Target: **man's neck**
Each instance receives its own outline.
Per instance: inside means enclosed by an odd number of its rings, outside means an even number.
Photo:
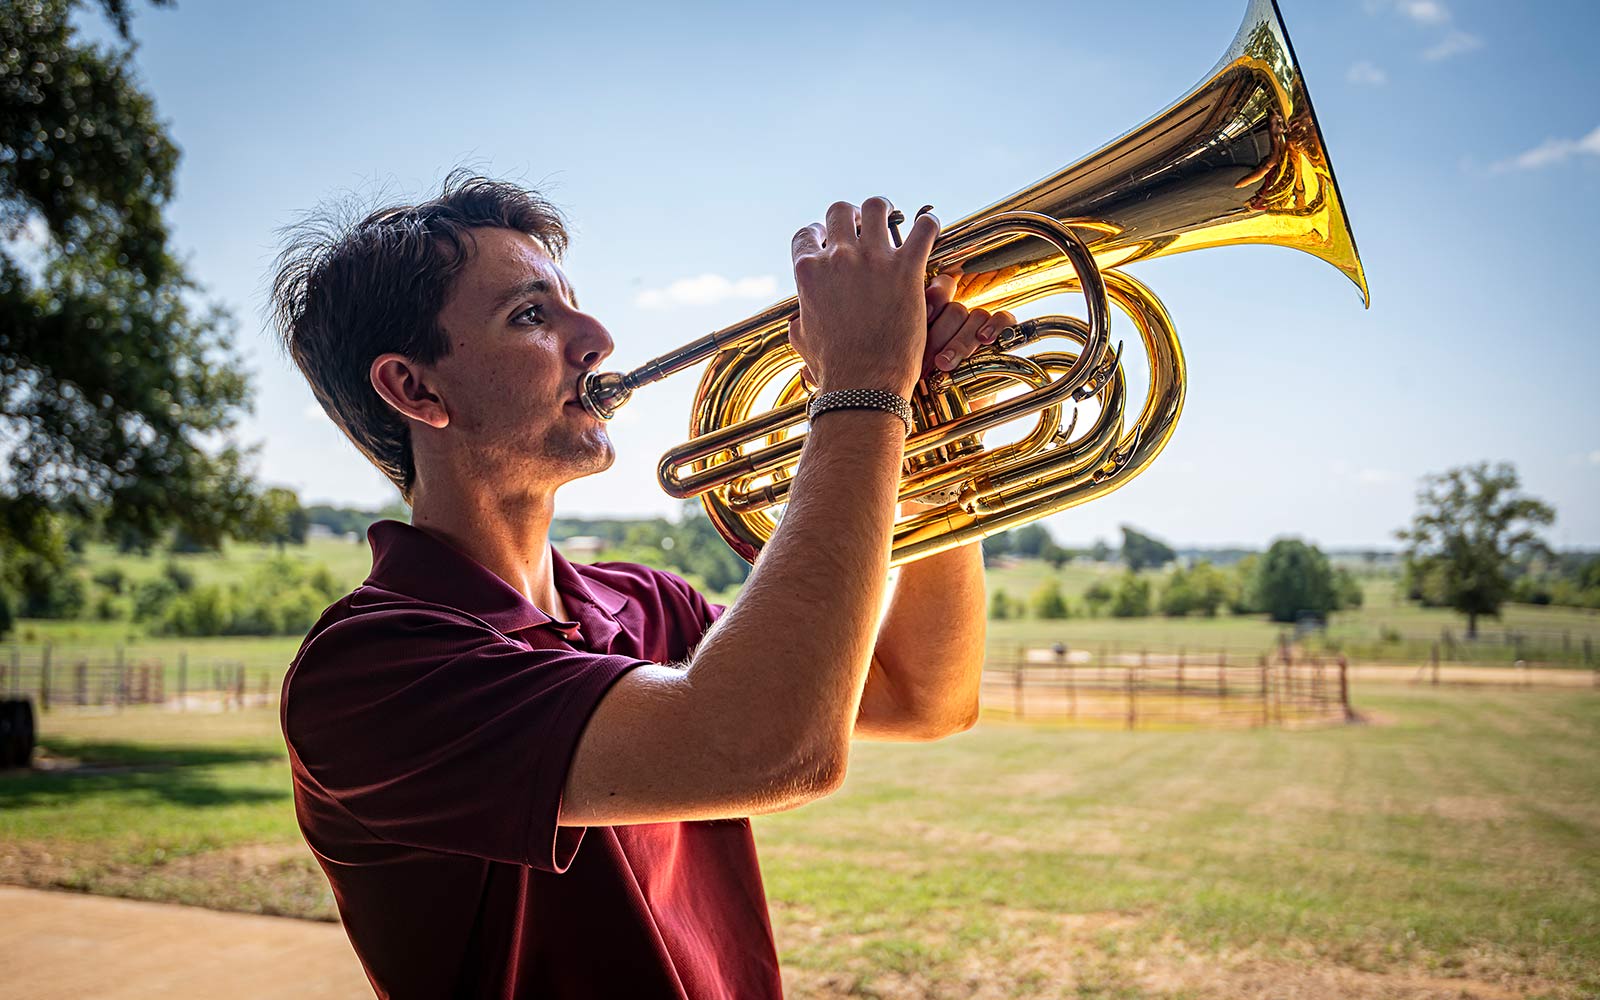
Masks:
[[[563,621],[571,620],[555,587],[552,557],[548,539],[554,509],[553,492],[520,493],[513,495],[455,490],[447,486],[424,489],[420,483],[413,497],[412,524],[440,537],[457,547],[510,585],[541,610]]]

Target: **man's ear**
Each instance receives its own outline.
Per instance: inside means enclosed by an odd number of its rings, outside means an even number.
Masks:
[[[387,352],[374,359],[369,369],[369,378],[376,392],[402,416],[441,429],[448,425],[450,417],[444,402],[429,383],[427,368],[400,354]]]

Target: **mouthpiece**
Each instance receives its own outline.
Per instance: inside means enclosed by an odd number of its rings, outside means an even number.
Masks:
[[[598,373],[591,372],[584,375],[580,383],[579,399],[583,407],[592,415],[602,420],[610,420],[622,406],[631,398],[632,390],[623,374],[618,372]]]

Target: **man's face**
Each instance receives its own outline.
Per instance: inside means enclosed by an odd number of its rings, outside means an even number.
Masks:
[[[475,229],[476,250],[456,280],[438,321],[451,343],[451,352],[433,367],[434,380],[451,419],[444,432],[451,435],[451,446],[469,449],[476,464],[508,481],[557,484],[604,470],[615,460],[604,423],[588,414],[576,400],[579,378],[610,354],[614,345],[603,325],[579,310],[566,276],[536,241],[523,233],[497,228]]]

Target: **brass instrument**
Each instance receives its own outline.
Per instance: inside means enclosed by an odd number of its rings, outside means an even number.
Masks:
[[[1087,317],[1047,316],[1018,323],[947,375],[939,372],[920,383],[912,401],[917,428],[907,441],[899,498],[926,504],[896,524],[891,564],[898,565],[1038,519],[1110,493],[1147,468],[1170,439],[1183,404],[1186,364],[1170,318],[1155,295],[1119,269],[1136,261],[1207,247],[1260,243],[1303,250],[1340,268],[1368,298],[1365,279],[1320,132],[1275,0],[1250,0],[1242,26],[1222,59],[1196,87],[1146,123],[1091,155],[955,224],[939,236],[929,272],[959,266],[956,299],[995,312],[1058,293],[1082,292]],[[640,386],[709,360],[695,399],[690,441],[666,453],[658,467],[662,487],[675,498],[700,497],[713,523],[736,551],[751,562],[774,531],[804,439],[806,390],[786,331],[799,306],[793,298],[624,373],[588,374],[580,395],[590,412],[607,419]],[[1149,391],[1133,427],[1125,427],[1126,389],[1120,348],[1108,339],[1112,304],[1129,318],[1142,339],[1150,364]],[[985,449],[977,433],[1037,413],[1033,429],[1016,441]],[[1087,427],[1077,429],[1077,405],[1093,400],[1099,411]],[[968,403],[1009,388],[1021,393],[975,409]]]

